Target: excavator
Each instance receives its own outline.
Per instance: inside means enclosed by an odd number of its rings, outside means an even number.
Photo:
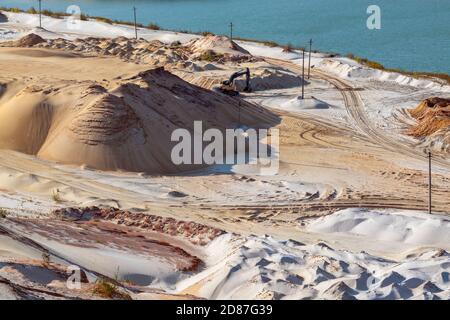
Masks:
[[[222,82],[220,86],[213,88],[214,91],[225,94],[231,96],[235,96],[239,95],[239,93],[236,89],[234,81],[238,78],[244,76],[245,74],[246,78],[246,85],[243,91],[246,92],[251,92],[250,81],[250,71],[249,67],[244,69],[236,72],[232,74],[228,80]]]

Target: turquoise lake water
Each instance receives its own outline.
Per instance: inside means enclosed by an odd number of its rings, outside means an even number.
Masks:
[[[132,6],[136,6],[138,10],[138,22],[145,24],[155,22],[163,28],[196,31],[209,31],[219,34],[228,34],[229,23],[233,21],[235,36],[265,40],[272,40],[282,44],[291,43],[297,46],[305,46],[311,37],[314,41],[314,47],[320,50],[337,52],[343,54],[351,53],[377,61],[389,67],[420,71],[443,72],[450,74],[450,0],[218,0],[47,0],[42,0],[43,8],[55,11],[65,11],[68,6],[74,4],[80,6],[83,13],[116,19],[132,21],[133,17]],[[370,30],[365,26],[368,15],[366,11],[369,5],[378,5],[381,10],[381,30]],[[0,0],[0,6],[27,8],[33,6],[37,8],[38,0]]]

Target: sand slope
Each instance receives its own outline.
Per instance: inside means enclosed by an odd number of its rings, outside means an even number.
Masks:
[[[420,144],[426,151],[430,149],[434,152],[450,153],[450,99],[436,97],[432,97],[422,101],[415,108],[406,110],[410,116],[416,120],[415,124],[411,125],[407,131],[407,134],[422,140]]]
[[[447,129],[450,125],[450,99],[434,97],[423,101],[415,108],[408,111],[412,117],[418,121],[417,125],[411,128],[408,133],[413,136],[420,137],[430,135],[442,129]]]

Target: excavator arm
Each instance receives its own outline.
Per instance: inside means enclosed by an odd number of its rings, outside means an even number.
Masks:
[[[249,68],[245,68],[247,69],[241,70],[239,71],[234,73],[230,76],[229,80],[227,80],[222,83],[223,85],[232,86],[234,83],[235,79],[236,79],[245,75],[246,77],[246,87],[244,88],[244,92],[250,92],[250,72]]]
[[[246,85],[243,91],[246,92],[251,92],[250,81],[250,71],[249,67],[244,69],[236,72],[232,74],[228,80],[223,81],[221,86],[213,89],[216,91],[230,95],[234,96],[239,94],[234,88],[234,81],[238,78],[245,76],[246,78]]]

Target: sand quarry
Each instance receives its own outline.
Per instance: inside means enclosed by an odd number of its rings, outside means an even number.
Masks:
[[[83,20],[78,30],[69,29],[64,19],[43,18],[44,29],[35,28],[37,16],[4,12],[0,32],[0,299],[443,299],[450,299],[450,191],[449,86],[433,79],[418,79],[368,68],[348,59],[313,52],[311,77],[305,80],[306,99],[301,99],[301,53],[244,41],[230,42],[227,38],[140,29],[138,41],[130,27]],[[170,159],[172,130],[180,127],[193,131],[193,122],[200,119],[207,128],[277,128],[280,134],[280,166],[277,175],[261,176],[239,165],[174,165]],[[253,92],[231,97],[211,90],[236,71],[249,67],[251,72]],[[433,151],[433,215],[427,214],[427,151]],[[69,285],[74,265],[81,268],[78,288]],[[235,85],[241,91],[246,84],[240,78]]]

